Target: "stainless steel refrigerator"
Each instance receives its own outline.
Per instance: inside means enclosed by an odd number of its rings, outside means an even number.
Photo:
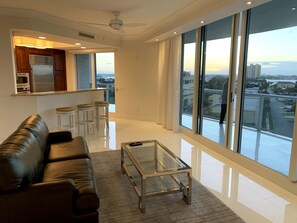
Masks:
[[[53,58],[52,56],[48,56],[34,55],[30,54],[29,56],[29,60],[31,69],[31,86],[32,92],[43,92],[54,91],[54,85],[53,64]]]

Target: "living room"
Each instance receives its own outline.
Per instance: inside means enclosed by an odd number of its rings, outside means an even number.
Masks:
[[[121,120],[130,120],[132,124],[134,120],[143,121],[143,125],[150,123],[155,123],[157,118],[158,96],[158,68],[159,42],[151,41],[145,43],[143,39],[135,40],[122,40],[115,35],[111,34],[105,39],[101,39],[98,44],[104,44],[108,50],[114,49],[115,57],[116,87],[117,91],[116,96],[116,113],[111,114],[112,121],[121,123]],[[1,9],[1,37],[2,52],[0,53],[1,57],[1,96],[1,102],[2,106],[1,113],[0,141],[5,140],[7,136],[15,130],[24,119],[30,115],[38,113],[38,103],[36,99],[32,97],[12,97],[11,95],[15,93],[15,62],[12,44],[12,30],[33,30],[54,35],[60,35],[64,33],[65,37],[72,37],[76,36],[76,30],[68,27],[64,24],[54,24],[54,21],[47,21],[37,18],[40,14],[35,11],[30,11],[31,18],[13,17],[14,10],[9,10]],[[120,137],[118,129],[114,131],[118,138],[109,139],[116,145],[114,148],[119,150],[120,141],[133,141],[132,136],[126,137]],[[74,53],[66,52],[67,70],[73,69],[73,57]],[[75,73],[67,72],[67,83],[69,90],[75,89],[75,82],[68,81],[72,79]],[[257,166],[251,166],[251,162],[248,161],[245,167],[250,166],[250,169],[257,173]],[[206,141],[204,143],[209,145],[209,147],[217,146]],[[129,125],[129,121],[123,121],[125,125]],[[86,32],[92,30],[91,33],[96,31],[86,28]],[[97,144],[90,140],[89,145]],[[170,148],[170,142],[164,143]],[[97,150],[91,145],[92,151]],[[189,136],[187,129],[183,130]],[[259,174],[266,175],[261,170]],[[228,158],[229,154],[223,154]],[[283,184],[291,184],[289,181]],[[137,125],[132,128],[137,129]],[[103,34],[99,32],[99,36]],[[200,141],[199,137],[196,141]],[[294,216],[291,214],[289,218]],[[152,134],[152,137],[157,137]],[[174,138],[177,135],[173,134]],[[99,139],[104,140],[104,137]],[[290,188],[295,188],[294,185]]]

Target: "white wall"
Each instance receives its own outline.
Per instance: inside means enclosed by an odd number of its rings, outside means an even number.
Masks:
[[[35,114],[37,110],[35,98],[27,97],[28,98],[10,96],[16,92],[15,85],[15,74],[14,57],[13,50],[11,47],[11,39],[10,30],[12,23],[17,22],[21,22],[16,19],[14,22],[12,19],[8,20],[0,17],[0,57],[0,117],[0,142],[2,142],[8,135],[14,131],[21,122],[24,119],[31,114]]]
[[[66,50],[66,56],[65,54],[66,62],[66,72],[67,86],[67,90],[69,91],[73,91],[77,89],[77,82],[76,75],[73,74],[76,74],[76,70],[75,55],[67,52]]]
[[[115,116],[119,118],[133,119],[147,121],[156,121],[157,92],[158,68],[158,43],[145,43],[141,41],[127,41],[122,44],[121,48],[116,50],[115,57],[115,68],[116,108],[116,112]]]

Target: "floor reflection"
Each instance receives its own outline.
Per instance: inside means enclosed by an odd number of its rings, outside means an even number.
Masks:
[[[268,132],[262,131],[257,131],[256,129],[247,127],[242,130],[242,134],[240,153],[246,157],[262,164],[285,175],[289,175],[289,166],[291,151],[292,143],[292,139]],[[203,118],[203,125],[202,136],[211,140],[221,145],[225,145],[225,136],[226,124],[219,125],[218,120],[207,118]],[[192,122],[192,117],[188,115],[183,115],[183,122],[186,127]],[[233,142],[234,136],[231,136],[231,145],[233,148]],[[233,133],[234,131],[234,125],[233,127]]]
[[[258,223],[268,222],[291,223],[297,223],[297,197],[266,180],[252,173],[246,169],[215,153],[204,146],[182,134],[175,133],[164,129],[159,125],[150,122],[146,122],[116,119],[111,121],[108,133],[102,124],[94,134],[86,135],[86,139],[89,146],[90,152],[97,152],[115,150],[119,150],[122,142],[126,142],[156,139],[158,140],[192,167],[192,172],[193,178],[197,179],[222,201],[247,222]],[[217,124],[220,129],[220,134],[224,134],[224,125],[221,127]]]

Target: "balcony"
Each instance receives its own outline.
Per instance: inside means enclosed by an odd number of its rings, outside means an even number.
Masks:
[[[239,151],[240,154],[274,170],[282,174],[287,175],[289,174],[289,169],[292,141],[293,126],[294,126],[295,105],[296,97],[292,96],[269,94],[247,93],[246,91],[245,96],[242,120],[243,123],[241,135],[241,145]],[[209,89],[204,91],[207,92],[207,100],[209,100],[208,106],[204,106],[203,110],[204,112],[202,120],[202,131],[201,135],[219,144],[224,145],[226,124],[220,125],[219,123],[220,109],[220,103],[214,98],[219,98],[215,95],[221,95],[222,91]],[[192,115],[185,111],[182,115],[182,125],[188,128],[192,129]],[[232,137],[233,139],[234,137],[235,120],[233,120]]]

